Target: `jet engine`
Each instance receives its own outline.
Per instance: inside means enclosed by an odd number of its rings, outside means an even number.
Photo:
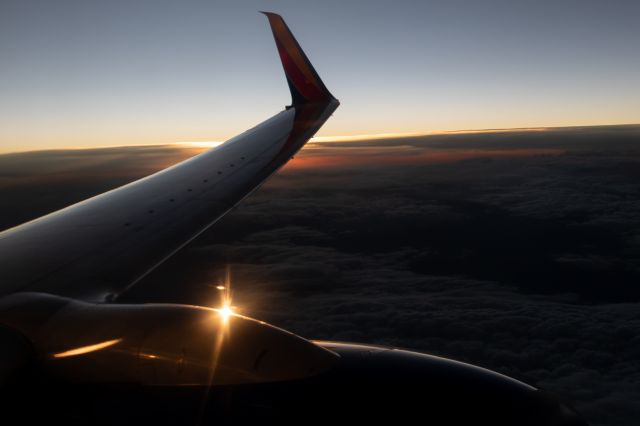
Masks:
[[[278,381],[298,379],[319,373],[331,367],[338,360],[336,354],[295,335],[262,322],[221,310],[187,305],[163,304],[122,305],[118,304],[94,304],[42,293],[18,293],[4,298],[0,302],[0,320],[4,326],[3,332],[5,365],[11,365],[12,372],[26,368],[29,360],[35,362],[46,375],[73,383],[134,383],[144,385],[226,385]]]
[[[383,419],[393,418],[395,423],[523,425],[582,426],[586,424],[574,410],[546,393],[516,380],[482,368],[434,356],[390,348],[333,342],[309,341],[273,326],[225,310],[173,304],[94,304],[42,293],[16,293],[0,300],[0,379],[4,393],[1,399],[26,424],[46,422],[52,415],[66,424],[171,425],[198,424],[266,424],[291,425],[339,422],[379,423]],[[41,409],[31,411],[33,404]]]

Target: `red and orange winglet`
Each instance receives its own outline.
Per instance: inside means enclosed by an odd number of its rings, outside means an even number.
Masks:
[[[268,12],[260,12],[267,16],[270,24],[292,96],[292,102],[293,106],[308,103],[324,103],[329,102],[335,99],[328,90],[309,61],[305,54],[284,21],[280,15]]]

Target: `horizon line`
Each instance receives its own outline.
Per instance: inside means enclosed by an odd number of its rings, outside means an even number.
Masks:
[[[316,136],[309,139],[309,143],[355,142],[369,140],[400,139],[406,139],[419,137],[445,135],[520,132],[541,132],[565,129],[596,128],[611,127],[627,127],[640,126],[640,123],[626,123],[620,124],[576,125],[544,127],[545,126],[535,127],[495,128],[477,129],[443,130],[438,130],[419,132],[404,132],[324,136]],[[193,147],[212,148],[222,144],[226,141],[210,141],[182,141],[162,143],[153,143],[143,144],[87,146],[78,146],[55,148],[40,148],[28,149],[21,151],[7,151],[5,152],[0,149],[0,155],[8,155],[38,152],[57,151],[73,151],[142,147],[151,147],[184,146]]]

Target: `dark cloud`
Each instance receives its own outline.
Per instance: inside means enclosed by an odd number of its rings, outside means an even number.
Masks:
[[[0,229],[11,227],[35,218],[155,172],[198,153],[199,149],[171,146],[152,146],[148,147],[124,147],[100,149],[41,151],[0,155],[0,190],[3,195],[0,199]]]
[[[240,311],[310,338],[344,340],[395,345],[438,354],[484,366],[543,387],[574,403],[593,425],[631,425],[640,417],[640,198],[640,126],[622,126],[435,136],[397,140],[314,144],[227,217],[135,287],[122,300],[130,302],[152,301],[217,304],[216,285],[226,264],[232,265],[235,303]],[[75,197],[133,177],[133,171],[146,172],[172,157],[169,147],[92,154],[69,160],[69,180],[65,182]],[[15,210],[35,205],[39,211],[58,206],[61,200],[40,198],[22,205],[17,200]],[[30,173],[11,175],[14,183]],[[78,172],[82,161],[93,165]],[[4,224],[16,219],[3,213]]]

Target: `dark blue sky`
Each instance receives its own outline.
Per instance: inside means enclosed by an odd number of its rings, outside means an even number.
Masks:
[[[166,2],[162,1],[2,1],[0,9],[0,151],[58,147],[160,143],[226,139],[278,111],[290,99],[266,19],[257,10],[281,12],[330,90],[342,101],[342,106],[320,134],[325,136],[472,129],[630,123],[640,122],[640,24],[640,2],[631,1],[488,1],[319,1]]]

